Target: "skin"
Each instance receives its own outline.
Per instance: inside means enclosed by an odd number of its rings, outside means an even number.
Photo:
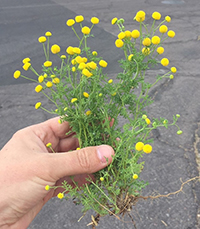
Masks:
[[[61,124],[58,123],[58,118],[54,118],[45,122],[22,129],[15,133],[8,143],[4,146],[0,152],[0,169],[1,167],[0,177],[0,229],[23,229],[27,227],[42,208],[46,202],[63,190],[59,189],[55,190],[51,189],[48,191],[44,190],[46,185],[52,186],[61,184],[64,179],[71,183],[69,176],[73,176],[80,186],[86,182],[85,178],[89,176],[93,177],[91,174],[107,166],[106,158],[108,158],[108,163],[111,163],[114,152],[110,146],[104,145],[84,148],[79,150],[75,150],[79,145],[77,140],[73,134],[67,136],[66,134],[70,129],[69,124],[65,122]],[[52,147],[56,153],[52,153],[50,149],[45,146],[48,142],[52,143]]]

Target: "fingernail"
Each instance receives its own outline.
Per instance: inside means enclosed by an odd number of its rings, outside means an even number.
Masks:
[[[112,147],[111,147],[107,145],[100,145],[102,146],[98,146],[97,149],[97,154],[99,158],[102,163],[108,163],[106,162],[111,160],[109,160],[111,157],[111,155],[114,155],[114,151],[113,151]]]

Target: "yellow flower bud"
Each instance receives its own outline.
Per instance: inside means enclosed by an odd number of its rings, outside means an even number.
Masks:
[[[138,179],[138,175],[136,174],[134,174],[133,177],[134,180]]]
[[[75,21],[78,23],[82,23],[80,22],[84,21],[84,17],[81,15],[79,15],[75,17]]]
[[[14,78],[17,79],[20,77],[21,73],[19,70],[16,70],[13,75]]]
[[[52,44],[51,51],[53,54],[56,54],[60,52],[60,46],[56,44],[54,44],[53,46]]]
[[[133,30],[131,34],[132,37],[136,39],[140,37],[140,32],[137,30]]]
[[[121,39],[117,39],[115,42],[115,46],[118,48],[119,48],[123,47],[124,43]]]
[[[100,66],[105,68],[106,66],[107,68],[108,63],[104,60],[100,60],[99,63]]]
[[[158,12],[155,12],[152,14],[152,18],[155,20],[160,20],[161,16],[162,15]]]
[[[27,62],[23,65],[23,69],[26,71],[31,67],[31,63]]]
[[[35,105],[35,109],[39,109],[41,106],[41,102],[37,102]]]
[[[81,31],[82,31],[83,34],[88,35],[90,32],[90,28],[86,26],[84,26]]]
[[[46,37],[44,36],[42,36],[38,38],[39,43],[43,43],[46,42]]]
[[[99,23],[99,19],[96,17],[92,17],[91,19],[91,23],[94,24],[98,24]]]
[[[45,61],[43,65],[46,67],[51,67],[52,66],[52,62],[50,61]]]
[[[35,87],[35,90],[38,94],[41,90],[42,91],[43,88],[42,85],[38,85]]]
[[[169,62],[170,61],[166,58],[164,58],[161,60],[161,64],[164,66],[168,66]]]
[[[147,152],[147,154],[152,152],[152,146],[148,144],[146,144],[145,146],[144,144],[143,150],[146,154]]]
[[[142,151],[144,146],[144,143],[142,142],[137,142],[135,146],[135,149],[138,151]]]
[[[67,26],[71,27],[72,26],[76,23],[75,22],[73,19],[69,19],[69,21],[68,19],[66,23],[67,25]]]

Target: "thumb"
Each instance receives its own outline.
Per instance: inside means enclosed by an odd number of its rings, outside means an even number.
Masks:
[[[55,177],[55,181],[65,176],[68,176],[82,174],[90,174],[100,170],[107,166],[107,165],[111,163],[112,159],[112,155],[114,155],[114,151],[111,146],[105,145],[101,145],[99,146],[95,146],[83,148],[79,150],[64,153],[52,154],[48,154],[49,158],[49,161],[48,166],[50,167],[50,171],[52,171],[51,177]]]

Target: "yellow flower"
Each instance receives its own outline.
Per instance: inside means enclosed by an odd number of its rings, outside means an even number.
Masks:
[[[134,180],[138,179],[138,175],[136,174],[134,174],[133,177]]]
[[[58,193],[57,196],[59,199],[63,199],[64,198],[64,194],[62,193]]]
[[[76,63],[80,64],[81,63],[83,62],[83,58],[81,56],[77,56],[75,59]]]
[[[156,36],[153,36],[151,40],[154,45],[156,45],[160,43],[160,37]]]
[[[87,116],[91,115],[91,111],[89,110],[85,113]]]
[[[143,116],[142,114],[142,119],[144,119],[144,121],[147,117],[148,116],[144,114]]]
[[[125,32],[120,32],[118,35],[119,40],[120,39],[124,39],[126,36]]]
[[[20,77],[21,73],[19,70],[16,70],[13,75],[14,78],[17,79]]]
[[[52,147],[52,144],[51,143],[47,143],[46,146],[48,148]]]
[[[142,142],[137,142],[135,146],[135,149],[138,151],[142,151],[144,146],[144,143]]]
[[[35,87],[35,90],[38,94],[41,90],[42,91],[43,88],[42,85],[38,85]]]
[[[53,54],[56,54],[60,52],[60,46],[56,44],[54,44],[53,46],[52,44],[51,51]]]
[[[82,62],[86,63],[88,60],[86,57],[83,57],[82,60]]]
[[[93,51],[92,54],[93,56],[97,56],[99,54],[95,51]]]
[[[137,39],[138,38],[140,37],[140,32],[137,30],[133,30],[131,34],[133,38]]]
[[[50,188],[50,186],[48,185],[47,186],[46,184],[45,189],[47,192]]]
[[[81,15],[79,15],[75,17],[75,21],[78,23],[82,23],[80,22],[84,21],[84,17]]]
[[[27,62],[23,65],[23,69],[26,71],[31,67],[31,63]]]
[[[67,25],[67,26],[71,27],[72,26],[76,23],[75,22],[73,19],[68,19],[66,23]]]
[[[163,58],[161,61],[161,63],[163,66],[167,66],[169,64],[169,60],[167,58]]]
[[[100,60],[99,63],[100,66],[105,68],[106,66],[107,68],[108,63],[104,60]]]
[[[82,71],[82,74],[89,78],[90,77],[93,75],[88,69],[84,68]]]
[[[174,77],[171,73],[170,78],[171,79],[175,78]]]
[[[151,41],[150,38],[145,38],[142,43],[143,43],[144,46],[150,46],[151,45]]]
[[[74,47],[73,49],[73,53],[80,54],[81,53],[81,49],[77,47]]]
[[[178,130],[177,133],[178,135],[182,135],[180,134],[184,133],[180,130]]]
[[[88,35],[90,32],[90,28],[86,26],[84,26],[81,31],[82,31],[83,34]]]
[[[135,55],[131,54],[128,56],[128,60],[131,61],[133,56]]]
[[[167,32],[168,31],[168,27],[165,25],[161,25],[159,29],[160,33],[164,33],[163,34]]]
[[[65,107],[64,110],[65,111],[69,108]]]
[[[72,72],[75,72],[76,71],[76,67],[72,67]]]
[[[66,59],[66,55],[61,55],[60,59],[61,58],[62,59]]]
[[[48,76],[45,72],[44,77],[44,78],[48,78],[46,77]]]
[[[111,79],[107,81],[109,82],[108,83],[110,84],[114,81]]]
[[[35,109],[39,109],[41,106],[41,102],[37,102],[35,105]]]
[[[80,150],[82,148],[77,147],[79,148],[76,148],[76,150]]]
[[[99,23],[99,19],[96,17],[92,17],[91,19],[91,23],[94,24],[98,24]]]
[[[152,123],[151,122],[149,118],[146,118],[145,120],[148,125]]]
[[[100,177],[100,181],[104,181],[104,177]]]
[[[50,61],[45,61],[43,65],[46,67],[51,67],[52,66],[52,62]]]
[[[74,55],[73,48],[74,47],[70,46],[66,49],[66,52],[70,55]]]
[[[52,75],[49,77],[54,78],[56,77],[56,75]]]
[[[147,154],[152,152],[152,146],[148,144],[146,144],[145,146],[144,144],[143,150],[146,154],[147,152]]]
[[[100,92],[98,96],[101,97],[102,97],[103,94],[101,93]]]
[[[169,22],[171,21],[171,17],[170,16],[166,16],[165,19],[168,23]]]
[[[83,96],[87,98],[89,97],[89,94],[87,92],[83,92]]]
[[[118,93],[115,92],[111,95],[114,96]]]
[[[44,36],[42,36],[38,38],[39,43],[43,43],[46,42],[46,37]]]
[[[145,55],[149,55],[150,53],[150,48],[146,47],[145,46],[142,50],[142,53]]]
[[[138,11],[135,17],[135,20],[139,22],[141,22],[145,20],[145,12],[143,11]]]
[[[116,24],[116,23],[118,20],[118,18],[116,17],[112,19],[111,22],[112,25]]]
[[[24,64],[31,61],[30,58],[26,57],[28,58],[24,58],[22,61],[23,65]]]
[[[128,30],[125,31],[126,38],[131,38],[131,32]]]
[[[77,101],[79,99],[75,98],[72,98],[71,101],[71,103],[73,103]]]
[[[86,66],[87,65],[83,62],[79,64],[78,69],[83,70]]]
[[[95,70],[97,68],[97,64],[93,61],[92,61],[88,63],[87,62],[87,66],[92,69]]]
[[[162,15],[158,12],[155,12],[152,14],[152,18],[155,20],[160,20],[161,16]]]
[[[44,81],[44,76],[42,75],[41,74],[38,78],[38,82],[41,83]]]
[[[47,87],[49,88],[53,86],[52,82],[48,81],[46,84]]]
[[[49,31],[48,30],[45,34],[45,36],[50,37],[52,36],[52,33]]]
[[[56,77],[57,78],[53,78],[52,82],[55,84],[58,84],[60,81],[60,79]]]
[[[170,38],[173,38],[175,36],[175,32],[171,30],[169,30],[167,34]]]
[[[62,123],[61,119],[58,119],[58,123],[61,124],[62,124]]]
[[[159,54],[163,54],[164,52],[164,48],[162,47],[158,47],[157,50],[158,55]]]
[[[121,39],[117,39],[115,42],[115,46],[118,48],[119,48],[123,47],[124,43]]]
[[[177,70],[176,67],[171,67],[171,72],[176,73]]]

